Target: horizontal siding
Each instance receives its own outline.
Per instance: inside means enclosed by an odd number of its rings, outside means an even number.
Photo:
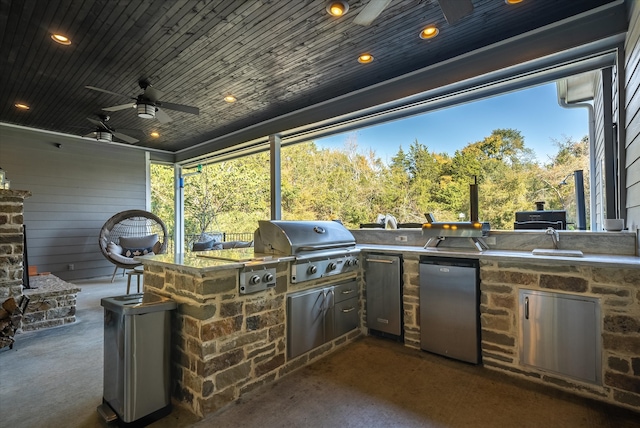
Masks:
[[[626,115],[626,167],[627,189],[626,217],[627,225],[631,228],[640,226],[640,22],[640,2],[634,0],[631,4],[629,20],[630,26],[625,43],[626,71],[625,93],[627,106]]]
[[[24,216],[27,235],[28,261],[31,266],[37,266],[39,272],[50,272],[66,280],[80,279],[110,275],[115,267],[103,257],[98,245],[99,231],[106,220],[116,213],[127,209],[146,209],[146,164],[144,152],[136,149],[26,130],[0,126],[0,163],[11,180],[12,188],[31,191],[33,195],[25,200]],[[74,271],[67,270],[70,264],[74,265]],[[55,144],[63,144],[60,149]]]

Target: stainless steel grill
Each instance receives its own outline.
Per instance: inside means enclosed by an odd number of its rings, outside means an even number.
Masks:
[[[291,266],[291,282],[296,283],[352,271],[358,268],[358,257],[359,251],[356,247],[355,238],[341,223],[332,221],[290,221],[273,220],[269,221],[259,221],[259,226],[254,235],[255,253],[286,255],[296,257]]]

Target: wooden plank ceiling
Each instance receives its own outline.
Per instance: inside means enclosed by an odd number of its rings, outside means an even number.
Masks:
[[[135,145],[174,152],[309,106],[361,89],[571,16],[610,2],[612,0],[526,0],[516,5],[508,5],[502,0],[473,0],[473,10],[449,25],[437,0],[393,0],[368,27],[352,23],[370,0],[349,0],[348,14],[337,19],[326,14],[326,1],[314,0],[117,1],[113,0],[0,0],[0,122],[83,136],[96,128],[86,118],[98,119],[102,108],[134,102],[133,98],[142,93],[137,81],[145,79],[162,92],[161,101],[199,107],[199,116],[163,108],[173,121],[167,123],[138,117],[133,108],[111,112],[108,124],[119,132],[140,139]],[[427,24],[435,24],[441,31],[432,41],[417,37]],[[68,47],[54,43],[49,36],[55,32],[65,33],[73,42]],[[366,51],[376,58],[369,64],[360,64],[355,59]],[[87,84],[126,96],[120,96],[86,89]],[[28,112],[14,108],[17,102],[30,105]],[[231,94],[238,100],[230,105],[222,99]],[[155,130],[161,137],[149,136]]]

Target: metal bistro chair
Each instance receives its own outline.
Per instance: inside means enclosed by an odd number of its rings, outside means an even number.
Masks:
[[[167,228],[161,219],[154,214],[143,210],[130,210],[116,213],[101,228],[99,239],[99,244],[101,251],[105,258],[115,265],[112,282],[119,267],[125,271],[143,265],[133,258],[136,256],[150,254],[160,254],[166,252],[167,242]]]

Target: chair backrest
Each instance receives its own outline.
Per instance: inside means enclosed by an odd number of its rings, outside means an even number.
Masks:
[[[99,245],[102,253],[108,260],[117,265],[121,265],[110,256],[107,247],[111,241],[120,246],[120,238],[141,238],[156,234],[158,238],[158,242],[152,251],[157,254],[164,253],[167,247],[167,231],[166,226],[161,219],[154,214],[143,210],[128,210],[116,214],[106,221],[101,229],[99,239]]]

